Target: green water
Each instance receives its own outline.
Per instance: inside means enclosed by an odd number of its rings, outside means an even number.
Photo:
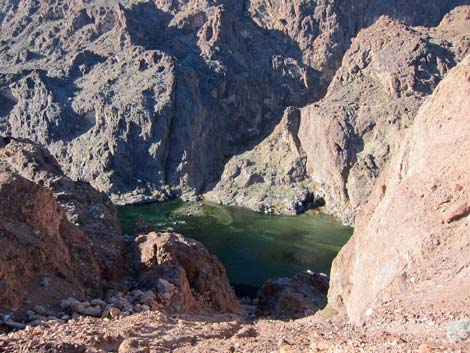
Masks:
[[[130,233],[140,216],[154,225],[157,231],[171,230],[200,241],[221,260],[225,267],[230,281],[239,291],[257,288],[268,278],[291,275],[309,269],[316,272],[329,273],[333,258],[352,233],[352,228],[346,227],[332,217],[318,214],[306,214],[298,216],[279,216],[265,215],[241,208],[199,203],[187,203],[177,200],[167,202],[119,207],[119,217],[125,233]]]

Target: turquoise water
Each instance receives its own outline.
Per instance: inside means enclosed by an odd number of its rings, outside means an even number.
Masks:
[[[353,229],[344,226],[334,218],[319,214],[306,214],[298,216],[277,216],[260,214],[247,209],[210,204],[195,203],[173,200],[168,202],[118,207],[119,216],[124,232],[130,233],[140,216],[154,225],[157,231],[175,231],[200,241],[221,260],[225,267],[230,281],[239,292],[257,288],[268,278],[291,275],[309,269],[316,272],[329,273],[332,260],[351,235]]]

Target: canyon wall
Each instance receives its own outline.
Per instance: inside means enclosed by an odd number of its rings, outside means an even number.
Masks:
[[[344,223],[353,224],[357,212],[367,199],[378,177],[401,139],[401,131],[411,126],[419,107],[449,70],[470,51],[470,7],[464,6],[455,9],[445,16],[440,25],[432,28],[420,27],[411,27],[389,17],[381,17],[371,26],[360,32],[344,55],[341,65],[332,79],[324,98],[301,109],[290,107],[272,133],[257,146],[228,160],[220,181],[206,197],[222,203],[239,205],[266,212],[297,214],[308,208],[325,204],[325,211],[342,219]]]
[[[346,312],[352,321],[359,322],[376,316],[390,320],[399,317],[418,317],[458,319],[469,315],[470,271],[470,247],[468,236],[470,228],[470,179],[469,175],[470,137],[470,56],[449,72],[446,78],[438,85],[433,94],[420,108],[413,126],[408,130],[399,148],[378,180],[370,197],[358,217],[354,234],[333,262],[329,295],[329,305]]]
[[[425,97],[431,94],[448,70],[470,53],[470,6],[458,8],[447,15],[440,25],[434,28],[413,28],[383,16],[373,25],[360,33],[353,41],[331,83],[325,98],[302,109],[299,139],[306,153],[306,170],[312,181],[312,189],[325,199],[327,212],[341,217],[345,223],[353,223],[358,210],[366,201],[377,179],[389,160],[392,153],[401,142],[401,131],[413,125],[414,118]]]
[[[433,1],[393,2],[352,0],[334,1],[238,1],[233,0],[199,1],[65,1],[54,2],[32,1],[4,1],[0,3],[0,133],[29,138],[48,147],[72,179],[89,181],[96,189],[107,192],[116,203],[134,202],[178,196],[188,198],[213,188],[220,179],[225,164],[233,156],[250,150],[269,135],[280,121],[287,106],[301,107],[322,98],[354,36],[362,29],[372,24],[382,15],[387,15],[411,25],[436,25],[447,10],[466,1]]]

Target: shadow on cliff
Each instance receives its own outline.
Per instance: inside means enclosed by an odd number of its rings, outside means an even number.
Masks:
[[[223,6],[213,7],[205,12],[201,11],[181,20],[176,25],[174,16],[161,10],[152,2],[137,4],[126,10],[126,27],[133,44],[141,46],[147,50],[160,50],[177,59],[177,79],[175,99],[175,113],[172,119],[170,135],[167,145],[166,176],[165,184],[177,185],[184,173],[179,166],[185,158],[197,166],[197,171],[189,172],[188,186],[201,191],[210,183],[220,178],[224,166],[229,158],[252,148],[268,136],[279,122],[287,106],[303,106],[319,99],[324,95],[326,89],[314,85],[318,72],[302,63],[302,52],[296,42],[283,32],[261,28],[248,15],[245,4],[226,2]]]

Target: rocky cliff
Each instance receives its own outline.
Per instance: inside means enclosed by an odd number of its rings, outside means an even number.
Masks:
[[[450,68],[460,61],[470,50],[469,36],[470,32],[469,7],[460,7],[448,14],[442,24],[435,28],[411,28],[389,18],[383,17],[370,27],[360,32],[343,58],[343,63],[330,84],[326,97],[320,101],[302,109],[299,138],[307,156],[307,171],[312,180],[316,192],[325,199],[328,212],[342,217],[344,222],[353,223],[356,213],[366,201],[378,177],[390,158],[391,154],[401,139],[400,132],[413,124],[414,118],[425,97],[431,93]],[[447,23],[459,23],[458,30]]]
[[[281,121],[270,135],[253,149],[232,158],[226,164],[220,180],[211,191],[203,195],[205,199],[226,204],[247,207],[260,212],[286,214],[298,214],[309,208],[313,207],[317,201],[311,191],[307,182],[306,156],[298,137],[298,133],[300,122],[300,112],[291,106],[285,112]]]
[[[334,261],[332,269],[329,296],[329,304],[348,313],[349,318],[356,322],[377,318],[394,321],[397,317],[415,317],[407,323],[412,326],[423,317],[434,322],[469,316],[470,273],[469,216],[470,180],[469,176],[470,134],[470,56],[462,62],[449,72],[446,78],[438,85],[433,94],[420,108],[413,126],[409,129],[389,165],[378,180],[368,201],[359,215],[353,236]]]
[[[470,31],[470,8],[464,6],[455,9],[445,16],[440,25],[432,28],[408,26],[389,17],[381,17],[371,26],[361,31],[353,41],[343,58],[342,64],[332,79],[325,97],[319,101],[301,109],[289,108],[281,121],[267,138],[252,149],[233,157],[226,165],[220,181],[206,196],[219,202],[244,206],[267,212],[284,213],[298,213],[307,208],[325,203],[326,212],[341,217],[345,223],[353,224],[356,213],[367,199],[377,179],[401,138],[401,131],[412,125],[417,110],[447,72],[470,51],[469,37]]]
[[[252,148],[272,132],[287,106],[301,107],[322,97],[353,37],[363,28],[373,24],[380,15],[387,15],[411,25],[436,25],[446,11],[464,1],[436,1],[390,2],[361,0],[323,1],[237,1],[233,0],[199,1],[64,1],[52,2],[30,1],[3,1],[0,5],[0,132],[18,137],[27,137],[47,146],[71,178],[89,181],[98,190],[107,192],[115,202],[132,202],[178,195],[189,197],[206,189],[218,181],[229,158]]]

